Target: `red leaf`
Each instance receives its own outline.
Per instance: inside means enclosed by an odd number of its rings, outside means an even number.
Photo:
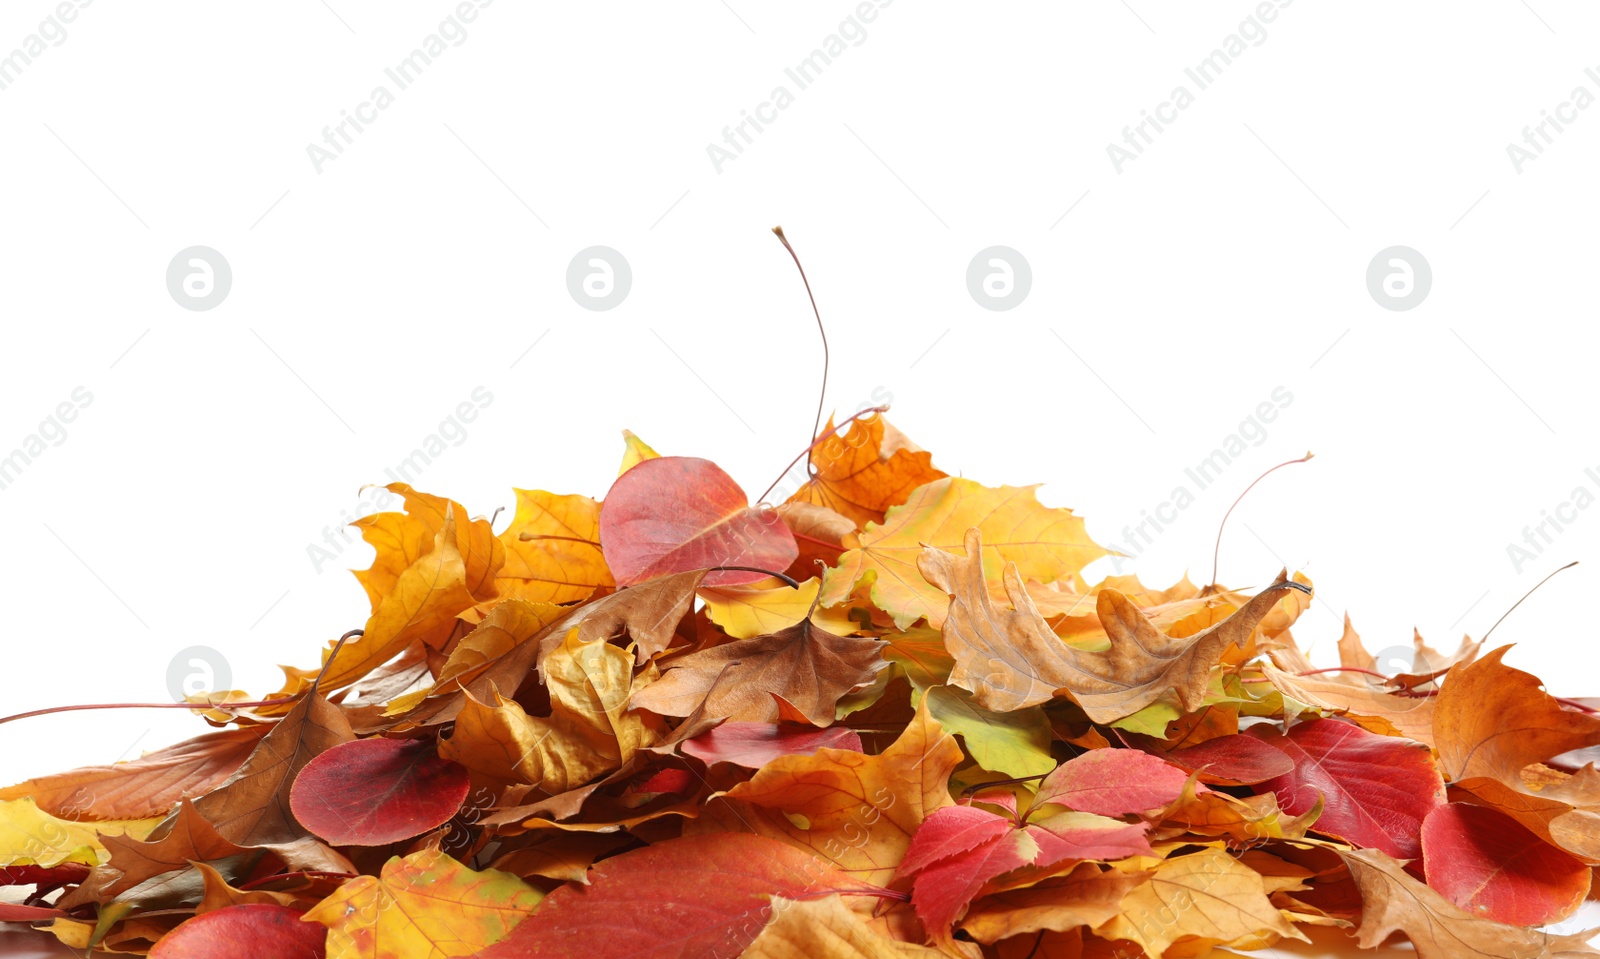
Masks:
[[[0,868],[0,886],[25,885],[36,885],[47,886],[80,881],[89,876],[90,868],[86,863],[64,862],[55,866],[47,867],[36,865],[18,865]]]
[[[717,762],[729,762],[746,768],[759,769],[771,760],[784,755],[810,755],[822,747],[862,752],[863,747],[858,733],[847,727],[816,728],[794,724],[778,724],[739,722],[728,722],[681,744],[681,751],[710,765]]]
[[[303,768],[290,789],[290,806],[295,818],[315,835],[335,845],[376,846],[411,838],[451,820],[470,790],[467,768],[439,756],[432,742],[379,738],[350,741],[324,751]]]
[[[963,916],[972,900],[989,880],[1032,862],[1039,852],[1038,846],[1028,834],[1013,828],[1007,821],[1000,819],[1001,825],[1007,827],[1001,835],[992,836],[968,851],[936,862],[916,874],[912,892],[912,902],[917,914],[930,934],[939,939],[947,938],[954,923]],[[941,812],[964,807],[949,807]]]
[[[1421,839],[1427,884],[1460,908],[1478,917],[1518,926],[1541,925],[1562,920],[1571,914],[1588,895],[1592,872],[1584,863],[1546,842],[1514,820],[1492,808],[1452,802],[1434,809],[1422,824]]]
[[[148,954],[150,959],[324,959],[326,929],[319,924],[301,921],[301,911],[274,904],[245,904],[229,906],[208,912],[186,921],[158,941]]]
[[[1291,773],[1295,765],[1285,754],[1253,736],[1235,734],[1212,739],[1198,745],[1162,754],[1164,759],[1191,773],[1200,770],[1200,781],[1223,784],[1254,784]]]
[[[68,914],[60,909],[9,903],[0,903],[0,922],[33,922],[61,918],[68,918]]]
[[[1257,791],[1274,791],[1281,809],[1295,816],[1313,809],[1320,793],[1327,804],[1314,829],[1361,847],[1374,848],[1398,859],[1415,859],[1421,854],[1420,833],[1422,822],[1433,809],[1445,803],[1444,784],[1429,747],[1404,739],[1371,733],[1344,721],[1324,719],[1298,725],[1285,737],[1264,724],[1252,727],[1249,733],[1286,754],[1295,764],[1294,772],[1262,782]]]
[[[898,877],[915,874],[942,860],[967,853],[1015,830],[1014,822],[991,812],[971,806],[958,805],[942,808],[929,815],[917,830],[897,872]]]
[[[686,457],[661,457],[641,462],[618,478],[607,494],[600,513],[600,537],[604,558],[620,587],[670,574],[719,566],[736,565],[783,571],[798,557],[798,547],[790,531],[775,511],[750,508],[746,494],[724,471],[708,460]],[[763,573],[730,571],[709,573],[703,581],[704,586],[736,585],[764,579]]]
[[[944,939],[988,881],[1025,865],[1047,867],[1066,860],[1120,859],[1135,855],[1154,855],[1145,837],[1148,823],[1128,823],[1089,813],[1068,811],[1019,828],[1013,819],[971,806],[960,805],[941,808],[929,816],[918,829],[897,872],[898,877],[914,876],[912,902],[919,917],[932,935]]]
[[[569,883],[556,889],[504,940],[477,954],[479,959],[528,959],[532,957],[591,959],[693,959],[712,955],[736,956],[761,932],[771,915],[771,898],[801,899],[827,892],[875,893],[881,890],[866,886],[808,850],[748,833],[714,833],[665,841],[601,861],[588,873],[588,885]]]
[[[1142,812],[1166,806],[1178,798],[1188,778],[1185,772],[1154,756],[1132,749],[1100,748],[1063,763],[1042,781],[1034,799],[1035,804],[1056,803],[1075,810],[1113,816]]]
[[[1129,823],[1081,812],[1066,812],[1026,825],[1025,832],[1039,845],[1039,852],[1032,864],[1043,868],[1068,860],[1115,860],[1137,855],[1155,856],[1144,835],[1150,826],[1146,822]]]

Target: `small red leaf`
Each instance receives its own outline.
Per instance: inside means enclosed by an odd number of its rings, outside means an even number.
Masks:
[[[301,911],[274,904],[244,904],[224,907],[189,919],[159,940],[149,953],[151,959],[324,959],[327,930],[322,925],[301,921]]]
[[[897,872],[898,877],[915,874],[940,861],[967,853],[1015,830],[1013,822],[992,812],[971,806],[958,805],[942,808],[929,815],[917,830]]]
[[[1253,736],[1236,734],[1212,739],[1198,745],[1162,754],[1162,758],[1189,772],[1200,771],[1200,781],[1222,784],[1253,784],[1288,774],[1294,769],[1294,763],[1285,754]]]
[[[290,789],[290,807],[296,819],[314,834],[334,845],[376,846],[411,838],[441,825],[453,817],[467,796],[470,784],[467,768],[439,756],[431,742],[378,738],[351,741],[326,750],[304,767]]]
[[[0,902],[0,922],[34,922],[68,917],[67,913],[57,908],[33,906]]]
[[[777,757],[785,755],[810,755],[822,747],[863,752],[859,734],[847,727],[816,728],[794,724],[777,724],[742,722],[728,722],[681,744],[681,751],[708,764],[727,762],[750,769],[758,769]]]
[[[1188,778],[1185,772],[1157,757],[1132,749],[1100,748],[1074,758],[1060,765],[1042,781],[1035,797],[1035,804],[1056,803],[1078,811],[1113,816],[1144,812],[1166,806],[1179,797]]]
[[[1098,815],[1081,812],[1066,812],[1029,824],[1024,831],[1038,844],[1039,852],[1032,864],[1041,867],[1046,867],[1068,860],[1115,860],[1137,855],[1155,856],[1145,836],[1150,824],[1144,822],[1128,823]]]
[[[745,566],[777,571],[786,570],[799,554],[793,535],[775,511],[750,508],[746,494],[724,471],[708,460],[688,457],[663,457],[642,461],[620,477],[607,494],[600,513],[599,530],[604,558],[620,587],[670,574],[721,566]],[[703,586],[721,586],[755,582],[765,576],[758,572],[728,571],[707,574]]]
[[[812,852],[771,839],[745,833],[713,833],[664,841],[599,862],[588,874],[588,884],[569,883],[556,889],[504,940],[477,954],[479,959],[686,959],[690,957],[738,955],[762,931],[772,913],[772,898],[802,899],[828,892],[878,893]]]
[[[1592,872],[1584,863],[1546,842],[1507,815],[1488,807],[1452,803],[1435,808],[1422,824],[1421,839],[1427,884],[1460,908],[1476,916],[1516,926],[1541,925],[1566,919],[1588,895]]]
[[[57,865],[48,867],[36,865],[18,865],[0,868],[0,886],[23,885],[34,885],[47,886],[80,881],[89,876],[90,868],[87,864],[74,862],[64,862]]]
[[[1285,737],[1264,724],[1252,727],[1249,733],[1286,754],[1296,764],[1292,773],[1261,782],[1258,792],[1273,791],[1281,808],[1292,816],[1311,811],[1320,795],[1327,804],[1314,829],[1360,847],[1375,848],[1397,859],[1415,859],[1421,854],[1420,825],[1433,809],[1445,803],[1445,786],[1429,747],[1404,739],[1371,733],[1344,721],[1325,719],[1299,724]]]
[[[972,900],[989,880],[1030,863],[1040,851],[1030,835],[1013,828],[1012,824],[1002,819],[1003,833],[989,838],[966,852],[935,862],[916,874],[912,892],[912,904],[928,932],[938,938],[947,938],[954,923],[963,916]]]

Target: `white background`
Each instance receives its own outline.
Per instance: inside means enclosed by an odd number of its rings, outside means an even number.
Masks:
[[[1597,106],[1586,110],[1518,173],[1505,149],[1582,86],[1600,95],[1600,12],[1577,2],[1292,4],[1120,174],[1106,149],[1159,103],[1255,8],[1251,3],[892,4],[803,92],[786,75],[855,9],[853,2],[524,5],[498,0],[320,174],[306,149],[357,105],[455,8],[448,2],[313,0],[258,6],[94,2],[0,93],[4,376],[0,381],[0,455],[19,443],[80,385],[94,401],[0,496],[7,713],[69,703],[165,699],[168,662],[182,648],[204,644],[226,655],[235,686],[262,695],[278,687],[277,663],[313,665],[322,642],[364,621],[363,591],[341,567],[367,564],[359,543],[317,572],[307,550],[480,385],[494,400],[416,484],[485,514],[512,503],[511,486],[604,495],[630,427],[662,452],[712,457],[757,495],[809,438],[823,358],[803,289],[769,227],[781,222],[806,262],[833,345],[827,405],[843,414],[890,394],[893,420],[948,470],[991,484],[1042,483],[1045,502],[1074,507],[1107,545],[1160,504],[1279,385],[1293,403],[1131,566],[1149,583],[1209,579],[1217,524],[1237,493],[1268,466],[1313,450],[1317,459],[1273,474],[1236,511],[1221,548],[1222,581],[1261,585],[1285,563],[1314,577],[1320,599],[1297,632],[1327,662],[1346,609],[1372,649],[1480,634],[1542,575],[1578,558],[1495,634],[1557,694],[1600,693],[1590,598],[1600,583],[1600,508],[1589,508],[1518,571],[1506,548],[1600,473],[1594,415]],[[8,781],[156,747],[206,728],[179,710],[63,715],[0,726],[0,777]],[[234,272],[228,299],[206,313],[180,309],[164,284],[174,254],[197,243],[222,251]],[[581,309],[565,286],[569,259],[597,243],[622,251],[633,268],[632,292],[610,312]],[[1026,301],[1005,313],[979,308],[964,279],[975,252],[998,243],[1023,252],[1034,276]],[[1383,310],[1365,286],[1368,261],[1396,243],[1426,255],[1434,286],[1415,310]],[[795,101],[718,173],[706,149],[783,84]],[[0,11],[0,52],[22,42],[54,8],[43,0],[11,0]]]

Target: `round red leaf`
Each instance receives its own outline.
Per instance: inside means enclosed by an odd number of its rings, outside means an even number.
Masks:
[[[746,493],[723,470],[708,460],[686,457],[661,457],[641,462],[618,478],[607,494],[600,513],[600,537],[605,560],[620,587],[666,575],[719,566],[743,566],[778,571],[786,570],[798,555],[798,546],[777,511],[751,508]],[[760,572],[724,571],[711,573],[702,581],[705,586],[731,585],[754,582],[765,577]]]
[[[469,792],[469,774],[466,768],[440,756],[430,742],[380,738],[370,738],[343,743],[316,756],[299,774],[290,790],[290,807],[296,819],[314,834],[334,845],[376,846],[411,838],[445,823],[454,816]]]
[[[1516,926],[1541,925],[1565,919],[1581,904],[1589,892],[1591,871],[1584,863],[1548,843],[1505,814],[1486,807],[1456,803],[1435,808],[1423,823],[1421,836],[1426,883],[1463,910],[1480,917]]]
[[[274,904],[245,904],[225,907],[189,919],[158,941],[149,953],[150,959],[283,959],[324,959],[327,930],[320,924],[302,921],[300,911]]]

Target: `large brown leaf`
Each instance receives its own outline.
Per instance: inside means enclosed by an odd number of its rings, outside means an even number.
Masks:
[[[662,677],[633,696],[632,705],[665,715],[688,716],[704,703],[706,715],[738,722],[776,722],[780,716],[775,694],[799,710],[815,726],[827,726],[833,723],[836,705],[843,695],[870,682],[889,663],[879,655],[883,644],[873,639],[839,637],[814,625],[809,618],[776,633],[713,647],[662,663],[666,668]]]
[[[1099,592],[1096,612],[1112,644],[1107,651],[1088,651],[1065,645],[1047,626],[1024,588],[1017,567],[1008,563],[1003,578],[1013,609],[997,609],[988,592],[981,563],[982,541],[976,527],[967,532],[965,557],[928,547],[917,562],[924,578],[952,596],[944,631],[945,644],[957,661],[949,681],[974,693],[975,702],[988,709],[1007,711],[1044,703],[1064,689],[1095,722],[1109,722],[1130,715],[1174,689],[1185,711],[1197,709],[1206,695],[1210,671],[1230,644],[1243,648],[1258,623],[1275,607],[1280,589],[1308,590],[1282,576],[1224,621],[1185,638],[1169,637],[1154,626],[1127,597],[1112,588]]]
[[[194,801],[197,811],[216,826],[217,832],[236,844],[250,846],[289,843],[311,835],[295,818],[290,809],[289,789],[301,769],[324,750],[356,738],[341,710],[312,689],[270,731],[235,774],[220,787]]]

